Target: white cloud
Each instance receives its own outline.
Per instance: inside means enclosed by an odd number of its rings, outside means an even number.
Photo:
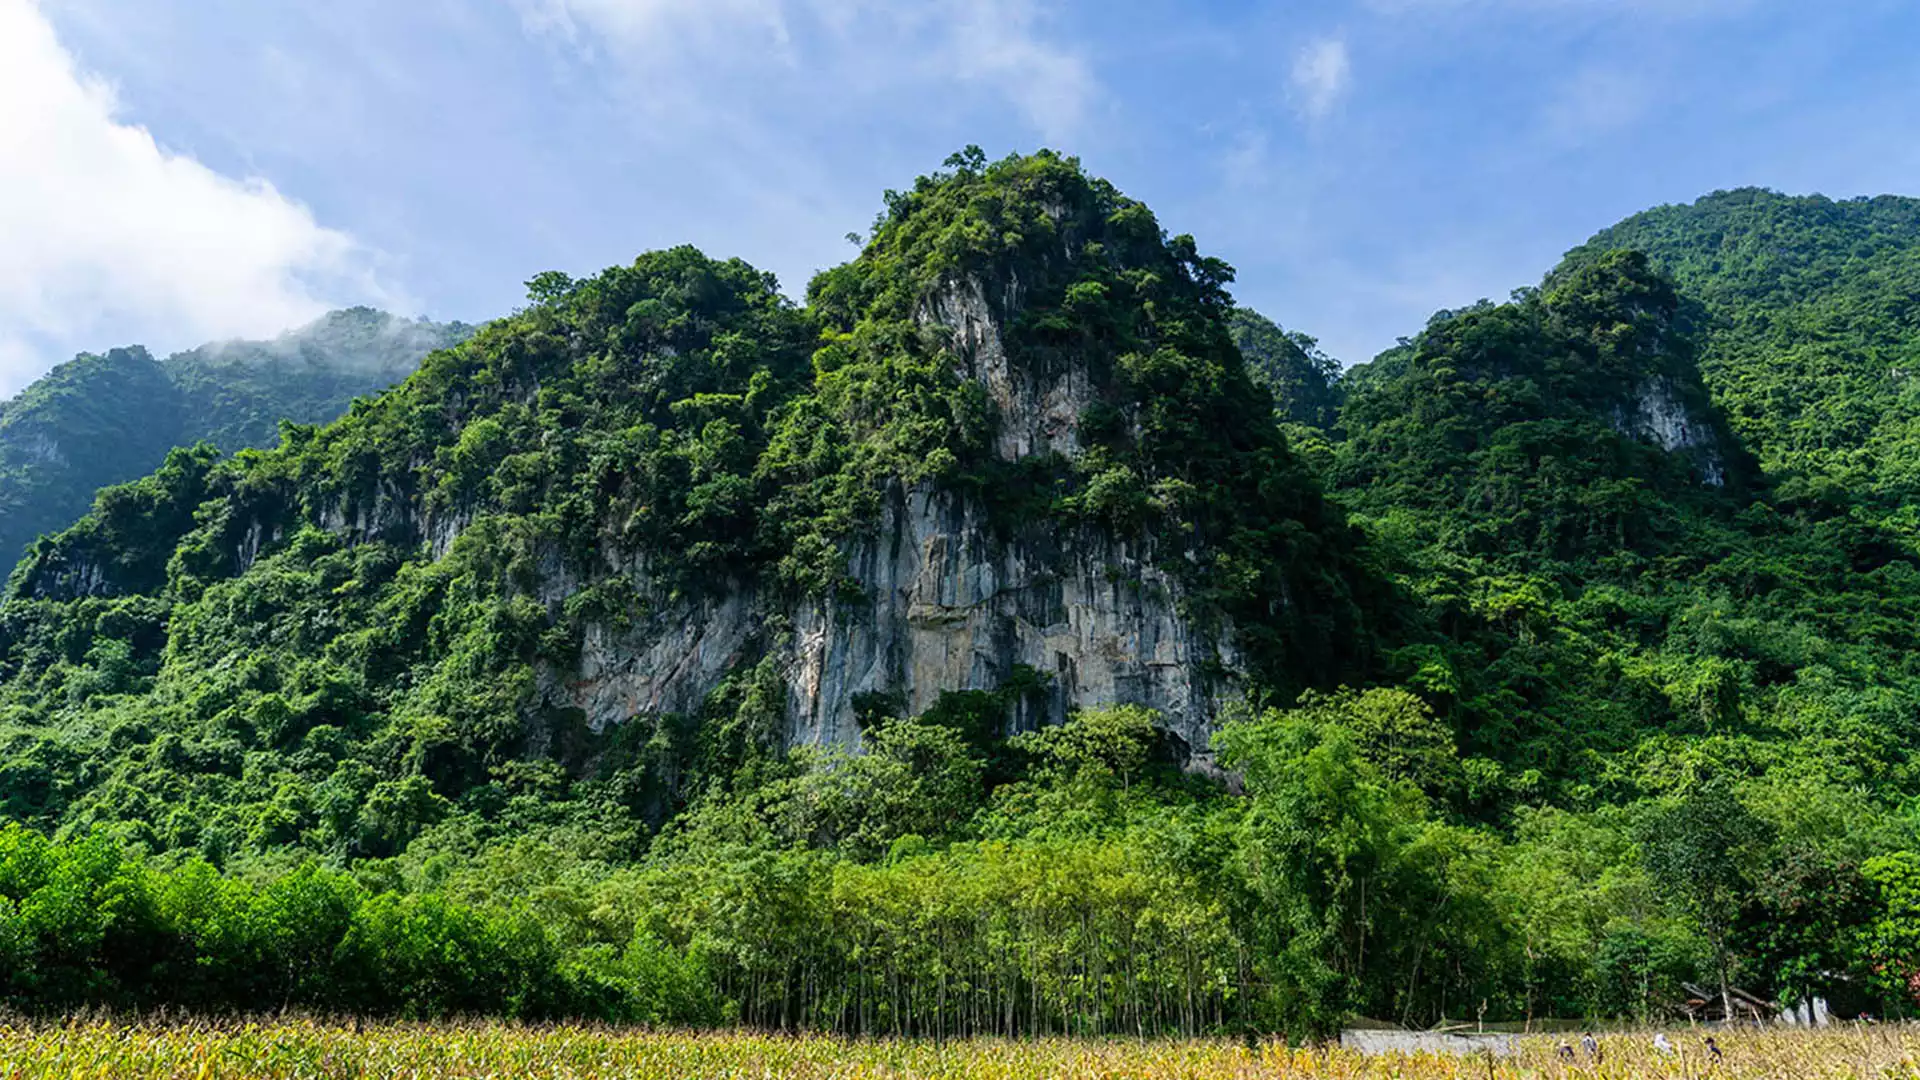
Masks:
[[[1065,135],[1076,126],[1096,86],[1084,59],[1042,40],[1035,27],[1039,12],[1027,0],[955,0],[940,7],[940,17],[948,23],[947,60],[961,78],[996,87],[1022,109],[1037,129],[1051,136]]]
[[[1066,137],[1079,123],[1098,86],[1084,57],[1043,34],[1044,11],[1037,0],[677,0],[513,0],[530,31],[558,36],[586,50],[599,41],[627,59],[658,92],[672,75],[750,72],[758,83],[774,73],[807,83],[812,90],[831,83],[884,94],[912,86],[966,84],[1006,99],[1045,137]]]
[[[1349,53],[1345,41],[1335,38],[1323,38],[1310,43],[1301,49],[1296,58],[1291,75],[1292,86],[1301,112],[1311,120],[1321,119],[1330,112],[1349,89],[1352,75]]]
[[[158,145],[147,129],[122,121],[114,90],[97,76],[81,71],[34,0],[0,0],[0,245],[0,393],[17,389],[67,352],[138,340],[160,349],[193,344],[214,337],[274,333],[324,311],[323,295],[344,293],[354,299],[389,300],[368,269],[371,255],[345,233],[319,226],[311,212],[260,178],[234,179]]]

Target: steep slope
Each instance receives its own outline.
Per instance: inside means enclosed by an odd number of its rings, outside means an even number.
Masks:
[[[934,647],[953,671],[993,652],[1052,679],[1054,718],[1068,706],[1119,701],[1148,705],[1194,752],[1204,752],[1218,693],[1253,675],[1256,685],[1285,690],[1360,668],[1368,645],[1354,591],[1369,587],[1351,560],[1351,536],[1267,421],[1268,400],[1252,384],[1227,332],[1229,268],[1196,254],[1190,237],[1166,238],[1146,208],[1044,155],[1016,166],[960,163],[956,174],[893,197],[864,256],[817,279],[809,293],[850,379],[887,379],[904,341],[920,365],[946,354],[968,393],[985,392],[988,425],[971,445],[953,445],[952,486],[970,492],[982,562],[960,567],[955,582],[995,582],[992,592],[971,584],[924,593],[926,619],[968,618],[969,630]],[[908,680],[910,708],[931,701]]]
[[[1755,761],[1809,763],[1857,782],[1911,784],[1910,746],[1920,689],[1907,661],[1920,613],[1920,554],[1909,539],[1871,520],[1797,516],[1783,509],[1711,400],[1697,364],[1706,340],[1696,307],[1639,252],[1613,251],[1569,264],[1514,302],[1441,313],[1410,343],[1348,373],[1334,494],[1369,529],[1411,594],[1422,598],[1435,638],[1401,653],[1396,673],[1439,703],[1476,763],[1480,799],[1625,799],[1699,774],[1742,773]]]
[[[1744,487],[1749,469],[1742,451],[1707,400],[1679,295],[1638,253],[1616,252],[1560,279],[1522,302],[1442,313],[1414,343],[1352,373],[1343,421],[1352,435],[1342,457],[1341,483],[1371,508],[1474,508],[1476,553],[1558,559],[1592,558],[1622,549],[1652,554],[1679,507],[1701,502],[1702,491]]]
[[[1716,193],[1689,205],[1661,207],[1626,219],[1568,255],[1567,268],[1581,266],[1614,249],[1640,249],[1704,307],[1706,317],[1701,372],[1720,408],[1769,474],[1787,481],[1786,494],[1873,498],[1884,506],[1920,499],[1920,311],[1912,301],[1920,292],[1920,200],[1890,196],[1842,201],[1747,189]]]
[[[1342,397],[1339,384],[1341,370],[1337,361],[1321,352],[1315,339],[1299,332],[1289,332],[1256,311],[1236,307],[1230,318],[1231,334],[1246,363],[1251,377],[1273,395],[1277,416],[1284,423],[1325,430],[1335,423]]]
[[[84,513],[99,488],[132,480],[158,467],[169,449],[205,440],[224,451],[275,444],[280,420],[314,424],[336,418],[354,397],[380,390],[405,377],[426,353],[464,338],[472,328],[401,319],[365,307],[335,312],[271,341],[213,343],[156,363],[143,348],[115,349],[102,356],[84,355],[53,370],[0,409],[0,562],[9,565],[34,537],[68,526]]]
[[[974,157],[893,197],[862,257],[815,280],[808,312],[788,305],[765,274],[679,248],[584,281],[536,277],[529,308],[430,358],[410,380],[324,429],[293,429],[283,447],[226,463],[178,452],[157,475],[103,495],[94,513],[20,565],[0,625],[14,723],[52,762],[89,759],[87,771],[36,777],[46,816],[142,823],[163,846],[304,843],[320,849],[386,854],[459,801],[485,821],[503,769],[558,758],[599,813],[657,818],[692,784],[785,744],[860,745],[866,725],[966,698],[994,733],[1027,728],[1085,705],[1145,704],[1202,767],[1218,708],[1230,696],[1333,682],[1368,662],[1362,612],[1372,581],[1354,559],[1355,539],[1287,451],[1227,332],[1229,271],[1072,161],[1045,154],[988,165]],[[370,810],[398,798],[418,815],[396,825]],[[201,765],[161,764],[176,749]]]
[[[99,355],[84,354],[54,369],[0,409],[0,564],[11,565],[27,543],[44,531],[64,527],[84,513],[96,488],[136,477],[158,465],[169,449],[188,441],[182,422],[182,395],[160,364],[136,346]]]

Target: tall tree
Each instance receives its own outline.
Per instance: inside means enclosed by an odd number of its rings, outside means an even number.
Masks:
[[[1640,840],[1646,865],[1663,892],[1694,918],[1711,947],[1725,1016],[1734,1016],[1731,998],[1731,935],[1772,831],[1767,824],[1751,812],[1725,783],[1706,783],[1651,812],[1641,826]]]

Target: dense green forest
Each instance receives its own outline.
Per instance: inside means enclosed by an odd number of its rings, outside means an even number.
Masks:
[[[1748,189],[1714,194],[1690,206],[1656,208],[1608,229],[1569,256],[1568,266],[1578,266],[1613,248],[1642,250],[1675,281],[1701,314],[1701,373],[1733,427],[1777,482],[1780,497],[1893,514],[1912,528],[1911,508],[1920,487],[1920,385],[1915,378],[1920,322],[1913,300],[1920,291],[1920,200],[1889,196],[1839,202]]]
[[[406,377],[430,351],[456,343],[472,332],[472,327],[400,319],[365,307],[338,311],[271,341],[216,342],[158,361],[139,346],[83,355],[61,365],[0,406],[0,562],[10,565],[37,536],[69,527],[88,510],[97,489],[134,480],[158,468],[170,449],[206,442],[225,452],[276,445],[280,420],[320,424],[338,417],[355,397],[379,392]]]
[[[886,200],[861,256],[816,278],[800,306],[749,265],[675,248],[583,280],[540,274],[525,304],[328,426],[289,424],[273,449],[179,450],[18,565],[0,614],[0,1001],[24,1009],[170,1004],[217,1011],[275,1005],[422,1016],[480,1012],[887,1033],[1324,1032],[1354,1014],[1397,1021],[1659,1015],[1695,983],[1909,1014],[1920,986],[1920,560],[1912,501],[1891,475],[1911,334],[1896,284],[1914,249],[1898,201],[1833,205],[1743,192],[1629,221],[1508,301],[1441,313],[1399,347],[1343,374],[1309,339],[1232,305],[1232,271],[1073,160],[1047,153],[990,163],[973,150]],[[1082,708],[1058,726],[1018,722],[1064,673],[1023,668],[912,711],[882,692],[861,699],[857,746],[790,739],[787,647],[819,604],[859,621],[849,559],[909,491],[949,492],[979,509],[981,539],[1041,532],[1154,555],[1184,622],[1229,644],[1233,687],[1204,756],[1137,704]],[[750,596],[763,631],[696,706],[597,728],[554,701],[605,632]],[[1076,390],[1070,442],[1009,457],[1001,397],[1044,375]]]

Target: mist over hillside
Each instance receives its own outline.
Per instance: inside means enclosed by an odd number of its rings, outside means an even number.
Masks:
[[[156,468],[171,449],[205,441],[224,452],[274,446],[281,422],[324,423],[338,417],[355,397],[376,393],[406,377],[427,353],[463,340],[473,327],[403,319],[364,307],[337,311],[270,341],[219,341],[157,361],[139,345],[81,356],[59,366],[0,406],[0,562],[12,563],[36,536],[65,528],[85,513],[98,489],[138,478]]]

